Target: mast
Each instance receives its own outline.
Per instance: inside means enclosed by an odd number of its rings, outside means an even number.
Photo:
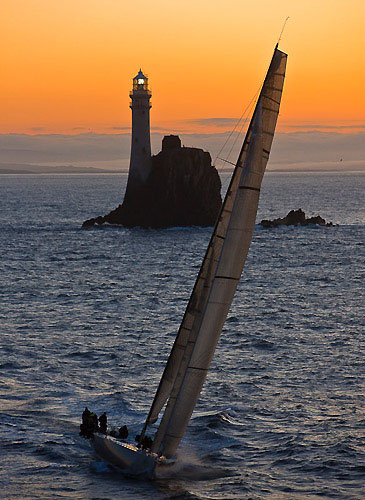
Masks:
[[[168,403],[156,434],[152,450],[169,458],[174,455],[183,436],[198,398],[241,275],[252,238],[258,205],[261,183],[269,156],[280,105],[285,73],[287,55],[275,47],[274,53],[249,127],[223,204],[182,322],[144,428],[144,432],[148,424],[156,421],[159,412],[168,398]]]

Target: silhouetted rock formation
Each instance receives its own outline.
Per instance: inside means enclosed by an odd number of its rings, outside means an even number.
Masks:
[[[290,226],[288,225],[301,226],[315,225],[328,226],[333,226],[332,222],[326,222],[322,217],[318,216],[306,218],[305,216],[305,212],[300,209],[291,211],[283,218],[279,218],[272,220],[262,220],[259,224],[266,228],[278,227],[283,225]]]
[[[217,170],[211,164],[211,158],[209,153],[196,148],[181,147],[181,142],[179,136],[165,136],[162,142],[162,151],[152,158],[152,167],[151,172],[146,182],[131,193],[127,193],[122,204],[105,216],[91,219],[84,222],[83,227],[99,225],[106,223],[123,225],[129,227],[158,228],[180,226],[214,226],[221,204],[221,182]]]

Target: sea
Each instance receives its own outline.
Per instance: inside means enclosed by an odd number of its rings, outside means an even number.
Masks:
[[[264,179],[256,228],[246,265],[203,390],[179,451],[176,464],[155,480],[139,477],[128,477],[96,455],[89,441],[79,436],[80,415],[86,406],[99,415],[106,411],[110,427],[127,424],[132,442],[143,425],[180,323],[211,234],[211,228],[131,229],[110,226],[81,229],[83,220],[105,214],[122,202],[127,177],[123,174],[77,175],[1,175],[0,180],[0,329],[0,498],[30,500],[82,499],[95,500],[138,499],[355,500],[365,499],[364,328],[364,237],[365,233],[364,172],[286,173],[268,171]],[[262,218],[284,217],[289,210],[302,208],[308,216],[319,214],[335,226],[285,227],[264,230],[258,223]],[[227,186],[228,174],[223,174],[223,185]]]

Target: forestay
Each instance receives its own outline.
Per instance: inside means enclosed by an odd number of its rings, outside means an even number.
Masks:
[[[261,183],[269,156],[280,105],[286,66],[287,55],[276,48],[259,97],[219,216],[182,322],[144,428],[157,420],[160,411],[168,398],[168,403],[154,440],[153,451],[171,458],[174,455],[183,436],[198,398],[239,281],[252,238],[258,206]]]

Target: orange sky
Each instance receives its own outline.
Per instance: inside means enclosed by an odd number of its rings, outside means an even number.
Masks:
[[[284,20],[290,16],[280,47],[289,54],[286,83],[280,122],[280,130],[294,130],[296,125],[345,126],[347,131],[354,125],[364,125],[365,49],[365,2],[361,0],[256,0],[252,2],[241,0],[137,0],[0,0],[0,38],[2,47],[0,89],[0,133],[77,133],[87,131],[116,133],[117,129],[130,126],[129,92],[132,78],[140,67],[148,74],[153,95],[151,115],[151,125],[169,130],[202,131],[207,128],[190,121],[221,117],[239,117],[261,83]]]

